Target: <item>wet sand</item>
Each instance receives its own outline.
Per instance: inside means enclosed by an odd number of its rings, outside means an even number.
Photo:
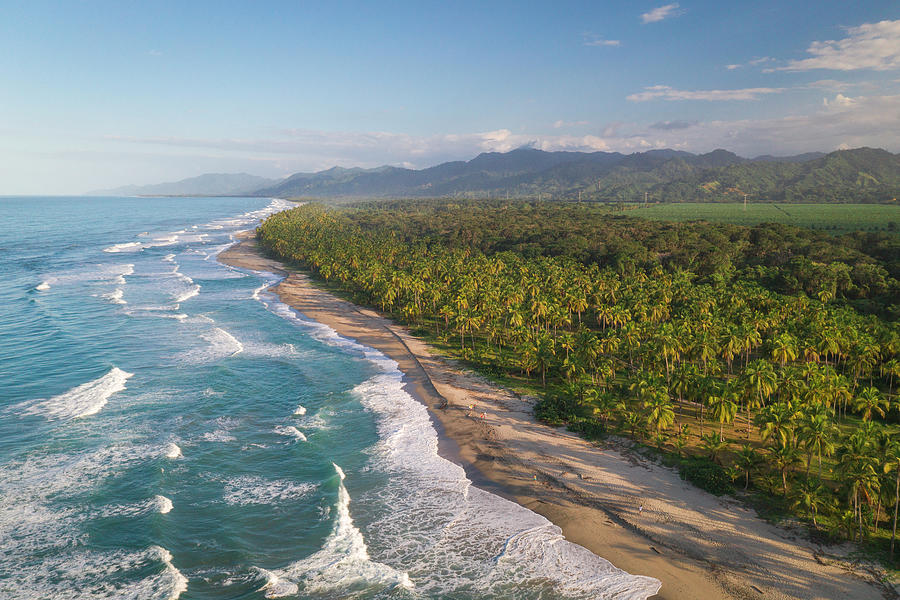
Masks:
[[[368,309],[358,307],[312,285],[307,276],[261,255],[249,231],[242,242],[219,254],[219,261],[240,268],[282,274],[287,278],[269,290],[310,319],[326,324],[341,335],[377,349],[398,362],[410,393],[427,407],[441,438],[440,454],[462,465],[475,484],[535,511],[559,526],[566,537],[630,573],[655,577],[663,583],[657,598],[668,600],[709,600],[722,598],[837,599],[872,600],[899,596],[879,583],[865,565],[854,565],[845,559],[850,549],[849,545],[822,547],[804,539],[799,529],[794,532],[770,525],[733,499],[715,497],[684,482],[672,471],[611,442],[603,447],[592,444],[567,431],[538,423],[532,415],[533,400],[522,398],[441,357],[403,327]]]

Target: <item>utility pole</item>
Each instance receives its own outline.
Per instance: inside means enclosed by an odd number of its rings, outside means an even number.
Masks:
[[[748,194],[745,193],[743,196],[744,198],[743,208],[744,212],[746,212],[747,206],[747,200]]]
[[[647,205],[647,197],[648,195],[646,191],[645,190],[644,197],[644,206],[646,209]]]

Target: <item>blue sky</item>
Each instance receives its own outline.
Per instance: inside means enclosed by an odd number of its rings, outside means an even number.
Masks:
[[[357,2],[0,2],[0,194],[78,193],[97,188],[175,180],[207,172],[247,172],[273,178],[335,166],[405,165],[417,168],[528,144],[545,149],[634,152],[662,146],[702,152],[722,147],[744,155],[785,154],[869,145],[900,152],[900,3],[895,1],[739,2],[704,1],[596,2]]]

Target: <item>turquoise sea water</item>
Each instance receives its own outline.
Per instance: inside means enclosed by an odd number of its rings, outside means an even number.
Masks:
[[[437,456],[437,438],[424,408],[403,391],[401,375],[393,362],[296,313],[265,291],[278,277],[221,266],[215,258],[242,231],[289,203],[272,199],[0,198],[0,598],[45,599],[350,598],[645,598],[659,587],[656,580],[628,575],[580,547],[564,541],[555,527],[537,514],[471,486],[461,468]]]

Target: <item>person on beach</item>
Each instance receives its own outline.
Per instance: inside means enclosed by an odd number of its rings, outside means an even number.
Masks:
[[[643,508],[643,504],[641,501],[639,508],[639,514],[642,514]]]

